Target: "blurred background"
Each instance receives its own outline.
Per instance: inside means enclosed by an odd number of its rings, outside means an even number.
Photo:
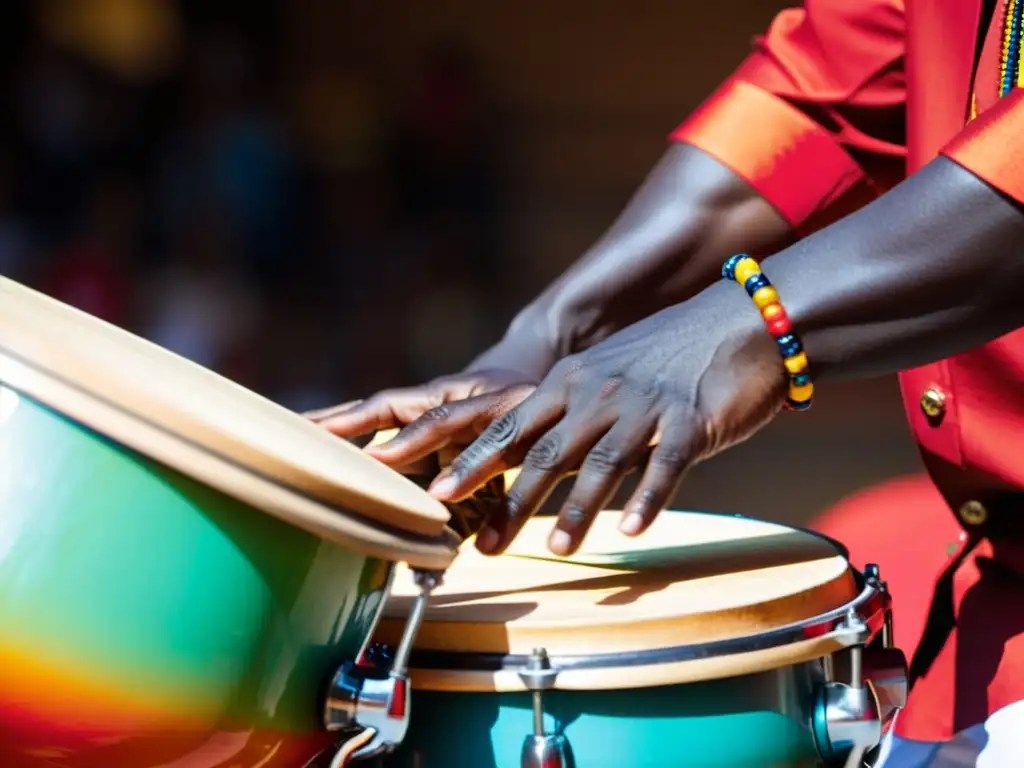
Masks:
[[[667,134],[739,61],[782,3],[777,0],[738,0],[727,5],[663,0],[484,3],[468,0],[3,0],[0,17],[0,272],[169,347],[295,410],[318,407],[457,370],[501,334],[513,313],[578,256],[607,227],[663,150]],[[757,439],[696,469],[680,493],[679,505],[738,512],[800,524],[848,492],[917,469],[917,456],[907,436],[894,380],[824,386],[809,414],[785,415]]]

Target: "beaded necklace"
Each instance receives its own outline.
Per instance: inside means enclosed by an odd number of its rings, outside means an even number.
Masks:
[[[1005,8],[1000,63],[999,93],[1000,97],[1006,96],[1016,87],[1024,86],[1024,71],[1021,67],[1021,52],[1022,30],[1024,19],[1024,0],[1005,0]],[[976,91],[971,92],[970,121],[977,117]]]
[[[1024,0],[1007,0],[1007,6],[1004,21],[1003,37],[1000,67],[1000,96],[1006,96],[1016,86],[1022,85],[1020,63],[1022,20],[1024,12]]]

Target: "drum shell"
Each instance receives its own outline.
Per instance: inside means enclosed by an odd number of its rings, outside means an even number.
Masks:
[[[263,513],[134,452],[0,384],[0,670],[0,765],[117,766],[121,768],[303,765],[328,743],[317,719],[322,690],[337,663],[358,656],[380,615],[392,571],[391,563],[333,544]]]
[[[582,691],[551,690],[543,694],[546,733],[563,733],[570,743],[574,765],[589,768],[796,768],[820,764],[810,726],[815,690],[824,678],[820,660],[750,675],[696,683],[647,688]],[[400,751],[384,763],[385,768],[520,768],[520,754],[524,738],[533,731],[532,699],[529,693],[450,692],[415,690],[410,730]]]

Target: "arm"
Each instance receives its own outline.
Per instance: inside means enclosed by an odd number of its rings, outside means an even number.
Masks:
[[[560,358],[586,349],[637,320],[692,296],[716,280],[721,262],[733,251],[764,253],[777,248],[791,232],[809,230],[885,187],[901,166],[903,17],[901,0],[808,0],[803,8],[783,12],[738,72],[672,135],[675,142],[612,227],[585,256],[515,318],[504,338],[459,375],[409,389],[381,393],[357,405],[320,414],[321,423],[342,436],[405,425],[399,437],[372,450],[374,456],[393,465],[416,459],[458,437],[460,442],[517,404]],[[510,383],[517,389],[501,394]]]
[[[505,359],[528,360],[529,372],[541,377],[564,355],[585,349],[617,330],[659,310],[693,296],[713,281],[721,260],[738,249],[764,254],[782,244],[791,230],[785,220],[749,183],[714,158],[687,143],[671,145],[610,229],[586,253],[516,317],[502,342],[472,363],[470,371],[499,366]],[[548,354],[537,355],[531,351],[540,348]]]
[[[693,295],[713,281],[721,260],[738,248],[763,253],[782,243],[790,226],[748,182],[702,151],[683,142],[670,147],[612,227],[584,256],[515,318],[504,337],[470,364],[464,372],[419,386],[380,392],[369,398],[305,414],[332,432],[347,437],[419,423],[415,442],[406,431],[391,441],[369,447],[370,454],[394,467],[413,462],[452,442],[463,445],[492,420],[521,401],[562,356],[590,346],[632,322]]]
[[[777,347],[743,288],[724,280],[679,306],[669,308],[557,367],[531,397],[482,434],[431,488],[440,499],[456,498],[500,467],[522,462],[523,470],[509,494],[509,511],[479,535],[478,546],[493,553],[506,545],[563,474],[580,469],[551,539],[551,548],[564,555],[577,548],[592,519],[630,470],[649,457],[639,485],[626,507],[623,530],[638,534],[668,503],[687,468],[749,437],[776,416],[786,395],[787,379]],[[1024,304],[1018,291],[1024,280],[1024,151],[1024,94],[1017,92],[976,121],[933,162],[873,204],[764,261],[764,272],[777,287],[807,354],[816,379],[889,373],[964,351],[1024,325]]]
[[[696,112],[672,133],[673,145],[611,228],[585,255],[516,317],[503,341],[470,366],[474,371],[507,359],[531,359],[531,372],[542,376],[559,357],[582,350],[631,323],[696,294],[716,279],[721,262],[732,252],[768,253],[778,248],[792,232],[805,232],[859,205],[895,183],[902,175],[904,17],[902,0],[808,0],[803,7],[781,12],[749,58]]]
[[[966,350],[1024,325],[1024,300],[1019,290],[1024,283],[1024,178],[1017,169],[1024,165],[1024,97],[1014,92],[973,124],[940,157],[874,204],[764,262],[765,272],[780,290],[812,360],[816,378],[856,377],[889,373],[923,364]]]

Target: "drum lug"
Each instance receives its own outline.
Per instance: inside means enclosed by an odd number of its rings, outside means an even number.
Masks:
[[[906,658],[903,652],[894,646],[892,606],[887,584],[881,578],[878,566],[874,564],[868,564],[865,569],[866,579],[875,585],[885,601],[885,607],[883,624],[879,637],[863,650],[863,674],[875,692],[883,725],[888,724],[898,710],[905,707],[909,691],[909,672]]]
[[[909,677],[907,661],[903,652],[899,649],[870,647],[865,650],[865,676],[874,692],[877,700],[881,722],[886,725],[899,710],[906,706],[909,689]]]
[[[543,691],[553,689],[559,670],[552,668],[545,648],[536,648],[532,653],[525,669],[520,670],[519,675],[524,684],[532,693],[534,732],[525,738],[521,754],[521,768],[569,768],[573,765],[570,744],[563,734],[545,734],[543,718]]]
[[[881,742],[882,724],[875,698],[870,688],[866,686],[855,688],[843,683],[828,683],[824,687],[815,710],[815,734],[821,756],[828,761],[841,759],[852,751],[864,752],[877,746]]]
[[[399,644],[392,658],[384,646],[371,646],[358,661],[343,663],[332,679],[328,689],[323,714],[324,727],[330,731],[347,731],[350,736],[372,730],[373,734],[367,743],[351,754],[352,759],[366,759],[392,752],[402,743],[408,727],[411,698],[408,660],[423,620],[429,596],[442,580],[439,573],[418,570],[414,576],[421,591],[415,600]]]
[[[865,580],[867,584],[874,586],[883,598],[885,606],[883,625],[881,631],[881,642],[884,648],[889,649],[894,648],[894,637],[893,616],[891,606],[891,597],[889,593],[887,583],[881,579],[880,570],[877,564],[866,564],[864,572]]]
[[[848,682],[829,681],[824,686],[814,709],[813,724],[819,751],[825,760],[840,760],[847,756],[847,764],[858,764],[863,755],[881,742],[883,728],[906,702],[908,683],[906,659],[901,651],[887,646],[891,639],[891,624],[883,632],[881,645],[858,644],[849,649],[849,663]],[[869,630],[855,610],[851,610],[843,622],[842,629],[852,634],[866,636]],[[877,568],[872,575],[877,582]]]
[[[570,751],[567,739],[561,735],[529,735],[524,742],[521,757],[521,768],[569,768],[572,764],[570,760]]]

